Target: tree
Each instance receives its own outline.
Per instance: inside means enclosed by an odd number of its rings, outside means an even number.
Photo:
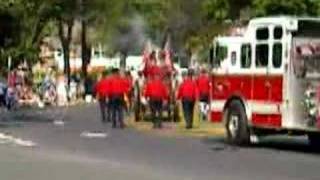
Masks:
[[[76,1],[74,0],[48,0],[47,2],[48,4],[51,8],[48,12],[52,21],[56,22],[58,31],[58,35],[61,42],[63,52],[64,60],[64,72],[67,76],[68,82],[68,87],[70,84],[70,78],[71,74],[70,65],[70,46],[72,39],[72,34],[78,5]]]
[[[0,1],[0,14],[1,18],[0,27],[0,43],[1,55],[2,59],[6,59],[9,55],[13,58],[14,62],[18,63],[18,61],[25,60],[31,61],[33,62],[37,59],[39,50],[39,43],[46,25],[46,22],[48,18],[47,13],[47,9],[48,7],[46,3],[42,1],[32,0],[28,1],[20,0],[16,0],[12,1]]]
[[[255,15],[257,16],[278,15],[301,15],[299,16],[316,15],[317,13],[317,4],[320,1],[316,0],[254,0],[253,2],[253,6],[255,10]]]
[[[155,4],[152,7],[159,7],[154,10],[148,11],[148,7],[142,9],[141,14],[145,16],[148,24],[152,32],[160,32],[158,36],[162,37],[161,43],[162,45],[167,38],[168,34],[172,37],[173,47],[176,51],[185,51],[189,57],[201,48],[202,48],[211,42],[212,37],[217,31],[216,25],[220,26],[229,15],[229,1],[225,0],[201,0],[203,1],[191,0],[187,1],[179,0],[158,1],[152,1]],[[142,7],[146,4],[142,3]],[[154,6],[157,2],[157,6]],[[156,17],[161,17],[160,19]]]

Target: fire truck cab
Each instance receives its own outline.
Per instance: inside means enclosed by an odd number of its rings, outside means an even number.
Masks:
[[[240,36],[233,36],[217,37],[213,43],[212,56],[211,61],[213,62],[212,77],[212,89],[210,117],[212,122],[224,122],[227,135],[227,139],[230,143],[241,145],[250,143],[250,139],[251,135],[264,135],[272,133],[287,133],[303,135],[308,135],[311,144],[320,144],[320,30],[320,18],[275,17],[254,18],[248,24],[246,32]]]

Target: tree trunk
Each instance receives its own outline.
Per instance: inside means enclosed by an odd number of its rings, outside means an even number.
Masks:
[[[85,4],[87,3],[86,0],[79,0],[78,3],[79,8],[81,17],[81,29],[82,27],[81,34],[81,49],[82,67],[82,74],[84,79],[87,79],[87,66],[89,65],[91,56],[90,48],[88,47],[87,40],[87,21],[85,18]]]
[[[121,52],[120,64],[120,68],[125,70],[126,66],[126,61],[128,54],[126,51],[122,51],[124,52]]]
[[[81,53],[82,61],[82,68],[83,78],[86,79],[87,79],[87,67],[89,63],[90,59],[89,49],[87,45],[86,34],[87,30],[86,23],[84,20],[82,20],[81,25],[82,25],[81,38],[81,51],[82,55]]]
[[[59,33],[59,37],[61,41],[63,51],[64,61],[64,72],[67,77],[68,87],[69,89],[70,83],[71,72],[70,67],[70,45],[72,37],[72,29],[74,24],[73,19],[68,21],[66,24],[67,26],[67,34],[64,33],[64,25],[62,20],[60,19],[58,23]]]
[[[193,68],[192,51],[192,50],[188,48],[187,50],[186,48],[186,55],[189,63],[188,67],[191,68]]]

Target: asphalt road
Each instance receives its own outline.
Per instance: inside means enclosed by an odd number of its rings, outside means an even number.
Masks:
[[[6,118],[7,123],[0,128],[0,132],[10,134],[15,137],[36,142],[36,147],[25,147],[12,143],[0,142],[0,179],[10,180],[101,180],[111,179],[116,180],[158,180],[190,180],[195,179],[200,180],[204,179],[227,180],[296,180],[319,179],[320,157],[318,153],[311,151],[307,145],[306,138],[273,137],[263,140],[260,144],[247,148],[233,147],[225,144],[222,137],[199,138],[181,137],[168,137],[138,132],[132,129],[118,130],[111,129],[109,125],[102,125],[99,120],[94,106],[72,108],[64,114],[65,121],[64,126],[58,126],[50,122],[50,118],[55,117],[59,119],[59,110],[52,114],[50,110],[45,112],[31,111],[20,116],[14,115],[27,122],[13,123],[10,118]],[[94,131],[106,133],[107,138],[84,138],[79,135],[85,131]]]

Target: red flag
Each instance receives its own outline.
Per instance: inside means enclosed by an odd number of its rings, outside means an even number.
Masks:
[[[151,47],[151,42],[149,41],[147,41],[144,48],[142,55],[143,61],[143,67],[144,65],[143,69],[144,75],[147,76],[149,70],[148,70],[150,65],[150,61]]]

